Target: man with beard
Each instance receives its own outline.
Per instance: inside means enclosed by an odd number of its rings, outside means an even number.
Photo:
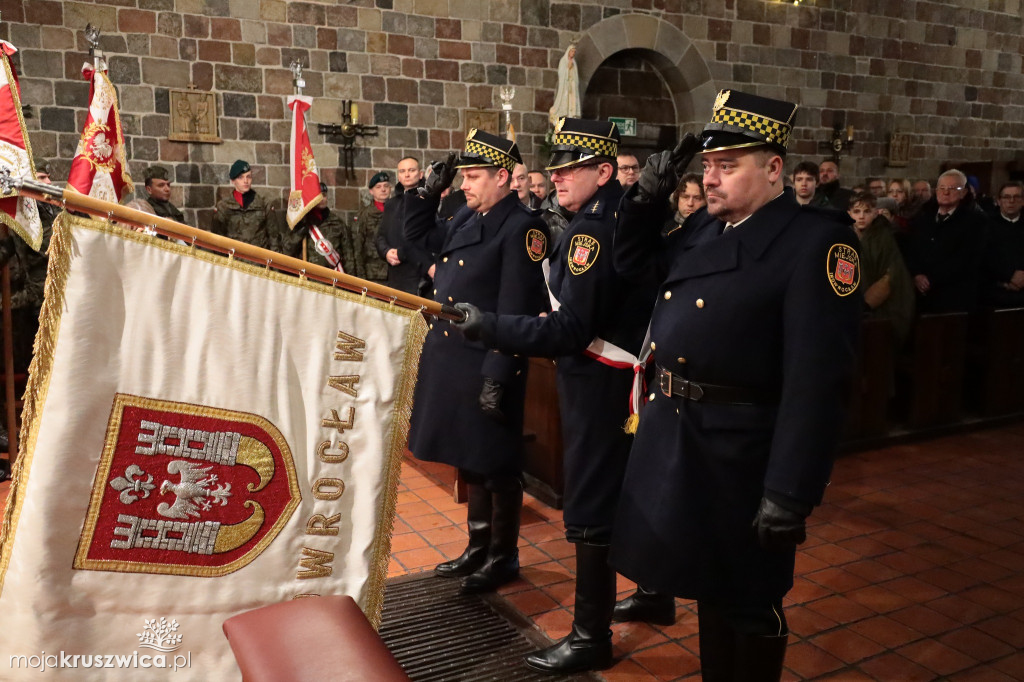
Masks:
[[[435,567],[437,575],[461,579],[462,593],[490,592],[519,576],[518,539],[523,493],[521,481],[524,402],[528,359],[487,349],[484,345],[464,339],[445,322],[432,322],[423,347],[411,421],[409,448],[417,459],[454,465],[467,488],[468,545],[462,555]],[[438,253],[433,300],[447,304],[468,299],[485,311],[535,316],[546,310],[541,263],[548,249],[547,230],[535,212],[522,204],[509,187],[512,170],[522,160],[515,142],[475,129],[467,136],[465,148],[456,160],[453,153],[446,163],[435,163],[424,189],[404,195],[405,238],[422,250]],[[449,221],[435,218],[440,198],[454,178],[455,168],[461,169],[466,205]]]
[[[546,673],[563,674],[607,668],[613,662],[610,625],[616,596],[615,573],[608,562],[609,540],[631,440],[624,428],[630,415],[629,402],[636,362],[653,303],[654,284],[630,286],[616,275],[610,254],[621,187],[614,174],[619,136],[615,123],[564,118],[556,125],[548,168],[557,192],[559,206],[573,215],[551,254],[548,286],[553,311],[543,318],[484,311],[463,302],[455,306],[467,312],[467,320],[457,326],[469,340],[480,339],[485,345],[508,353],[557,358],[557,383],[563,432],[565,481],[564,518],[567,540],[576,547],[576,576],[574,617],[571,633],[556,644],[526,657],[527,666]]]

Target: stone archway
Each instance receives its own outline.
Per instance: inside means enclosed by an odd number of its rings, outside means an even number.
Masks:
[[[621,14],[606,19],[592,26],[581,36],[577,51],[580,94],[586,93],[591,79],[602,63],[610,57],[622,51],[638,51],[655,67],[667,86],[675,108],[677,130],[681,128],[691,129],[698,124],[703,125],[717,90],[712,80],[708,65],[693,43],[682,31],[666,21],[645,14]]]

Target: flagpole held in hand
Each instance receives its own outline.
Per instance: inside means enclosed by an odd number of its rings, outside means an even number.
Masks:
[[[211,250],[227,254],[269,267],[358,293],[362,293],[412,309],[420,309],[423,313],[440,319],[458,322],[464,320],[465,314],[451,306],[362,279],[276,252],[185,225],[168,219],[82,194],[76,191],[13,176],[5,169],[0,169],[0,192],[5,194],[15,191],[22,196],[55,205],[66,210],[83,212],[95,217],[132,227],[149,228],[162,235]]]

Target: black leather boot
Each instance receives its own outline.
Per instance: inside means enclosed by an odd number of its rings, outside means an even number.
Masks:
[[[698,601],[699,644],[702,679],[705,682],[734,682],[736,671],[736,634],[731,624],[721,611]]]
[[[486,560],[491,540],[492,505],[491,493],[480,483],[467,483],[467,507],[468,545],[464,552],[456,559],[439,564],[434,570],[437,575],[451,578],[467,576],[481,567]]]
[[[649,591],[638,585],[636,592],[616,604],[613,611],[613,622],[645,622],[658,625],[671,625],[675,623],[676,613],[675,599],[671,596]]]
[[[525,661],[530,668],[549,674],[569,674],[592,670],[603,670],[613,665],[610,623],[615,600],[615,571],[608,565],[609,546],[576,543],[577,569],[573,628],[569,635],[552,646],[526,656]]]
[[[486,559],[478,569],[462,579],[460,591],[464,594],[471,594],[494,591],[499,587],[518,578],[519,572],[518,544],[523,494],[522,484],[518,477],[505,477],[498,479],[490,479],[485,484],[490,490],[493,511],[490,546]]]
[[[738,682],[779,682],[782,675],[785,654],[787,646],[788,635],[773,636],[738,635],[736,639],[736,660],[734,680]]]

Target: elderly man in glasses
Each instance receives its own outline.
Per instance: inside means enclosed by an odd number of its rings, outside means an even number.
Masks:
[[[935,191],[935,203],[928,202],[910,223],[911,238],[907,248],[907,263],[917,292],[919,313],[933,313],[969,311],[976,309],[979,299],[979,285],[988,229],[986,216],[975,206],[968,190],[966,176],[960,170],[950,169],[939,176]]]

